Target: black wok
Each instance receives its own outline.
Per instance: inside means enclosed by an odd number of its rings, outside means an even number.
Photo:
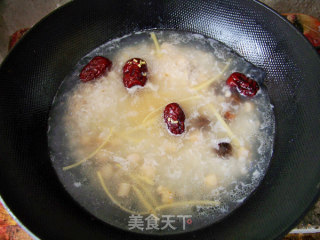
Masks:
[[[139,30],[152,29],[175,29],[199,33],[221,41],[255,65],[264,69],[267,73],[265,81],[274,109],[276,121],[276,131],[274,151],[269,170],[258,188],[243,205],[221,221],[199,231],[167,237],[179,239],[191,238],[196,239],[277,239],[291,229],[318,197],[320,184],[320,92],[320,59],[309,43],[288,22],[268,8],[258,2],[249,0],[194,0],[158,1],[137,0],[125,1],[109,0],[73,1],[54,12],[30,30],[5,59],[0,69],[0,193],[3,201],[24,226],[41,239],[148,239],[153,237],[125,232],[105,224],[89,214],[76,203],[63,188],[54,171],[49,158],[47,139],[47,123],[50,106],[60,84],[79,59],[96,47],[107,41]]]

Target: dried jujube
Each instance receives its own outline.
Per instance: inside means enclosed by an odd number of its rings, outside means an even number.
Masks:
[[[176,103],[171,103],[167,105],[164,110],[164,118],[165,122],[167,125],[168,129],[172,134],[177,135],[181,134],[184,132],[185,128],[184,123],[185,119],[185,115],[183,111],[180,106]]]
[[[95,56],[86,66],[85,65],[81,71],[79,76],[82,82],[87,82],[95,79],[103,75],[106,71],[106,70],[110,71],[112,66],[112,62],[108,59],[104,57],[100,56]]]
[[[126,62],[123,68],[123,81],[124,85],[126,88],[130,88],[137,85],[140,86],[144,86],[148,78],[147,77],[148,70],[146,61],[142,59],[138,58],[132,58]]]
[[[239,93],[243,95],[248,97],[252,97],[255,96],[259,89],[259,87],[258,83],[254,80],[250,78],[249,78],[243,74],[238,72],[235,72],[230,75],[226,82],[228,86],[229,86],[232,88],[236,88]]]

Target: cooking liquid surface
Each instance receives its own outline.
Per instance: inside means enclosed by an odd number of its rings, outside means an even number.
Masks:
[[[48,135],[52,161],[60,179],[67,191],[87,210],[105,222],[124,229],[130,229],[130,215],[142,215],[145,220],[151,213],[159,218],[158,222],[160,230],[152,229],[146,230],[147,221],[144,222],[144,233],[162,233],[188,231],[203,227],[218,220],[239,206],[257,186],[264,175],[272,154],[274,123],[272,108],[266,91],[262,84],[264,72],[245,61],[220,43],[195,34],[179,33],[169,31],[155,32],[160,44],[158,51],[150,36],[150,32],[138,33],[107,43],[85,56],[65,79],[56,96],[50,116]],[[122,69],[126,61],[134,57],[144,59],[148,67],[148,81],[144,87],[125,88],[122,81]],[[261,88],[254,98],[244,97],[231,91],[225,80],[235,71],[243,73],[257,81]],[[79,72],[93,57],[99,55],[109,58],[113,63],[111,71],[103,76],[90,82],[82,83],[79,79]],[[168,130],[163,118],[163,111],[166,105],[173,102],[178,103],[183,110],[186,117],[184,134],[172,135]],[[217,151],[219,143],[231,143],[232,154],[220,157]],[[169,226],[161,230],[164,215],[172,215],[174,230]],[[187,219],[193,220],[183,224],[180,215],[189,215]],[[141,232],[138,227],[130,230]],[[80,161],[82,164],[72,165]]]

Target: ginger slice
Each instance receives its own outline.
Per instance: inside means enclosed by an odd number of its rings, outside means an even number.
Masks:
[[[128,176],[131,180],[137,184],[140,189],[144,192],[147,198],[151,201],[153,206],[156,206],[158,204],[156,200],[152,195],[148,189],[142,184],[141,184],[139,180],[135,175],[129,174],[128,175]]]
[[[137,176],[129,173],[126,173],[127,176],[131,181],[136,183],[142,190],[150,201],[152,202],[153,206],[156,206],[158,204],[156,200],[152,195],[148,189],[143,185],[140,182]],[[120,169],[122,169],[122,166],[119,164],[114,165]]]
[[[215,107],[211,104],[208,104],[207,106],[213,113],[217,119],[221,124],[229,136],[238,148],[240,146],[240,142],[236,135],[234,134],[228,125],[223,118],[219,113]]]
[[[148,212],[153,214],[156,215],[155,209],[153,207],[146,199],[142,193],[137,187],[133,186],[132,187],[137,197],[143,205]]]
[[[114,198],[105,184],[100,172],[98,171],[97,170],[97,174],[100,184],[102,187],[104,191],[111,201],[122,210],[128,213],[138,215],[138,214],[143,215],[145,215],[149,213],[147,212],[139,212],[133,211],[123,206]]]
[[[161,56],[161,51],[160,46],[158,42],[157,38],[154,32],[151,32],[150,35],[154,43],[156,50],[156,54],[159,56]]]
[[[134,177],[144,182],[149,185],[153,186],[155,184],[153,180],[145,176],[137,175],[134,176]]]
[[[208,86],[215,81],[221,77],[226,71],[229,67],[231,63],[231,60],[229,59],[222,71],[221,73],[220,73],[214,77],[197,85],[193,87],[190,88],[197,91],[198,91]]]

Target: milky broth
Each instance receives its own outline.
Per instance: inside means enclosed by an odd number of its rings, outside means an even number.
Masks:
[[[68,192],[87,210],[104,221],[121,228],[128,229],[128,215],[141,214],[146,217],[152,214],[160,217],[166,214],[175,215],[187,214],[192,215],[192,223],[183,230],[181,225],[176,225],[177,229],[150,230],[145,232],[175,232],[194,230],[216,221],[240,205],[257,186],[264,175],[272,154],[274,127],[274,119],[270,102],[266,90],[262,84],[264,72],[246,61],[215,40],[205,38],[201,35],[168,31],[155,31],[160,45],[160,53],[156,48],[150,36],[150,32],[137,33],[106,43],[85,56],[65,79],[54,101],[50,116],[48,135],[52,161],[60,179]],[[148,81],[144,87],[125,88],[122,81],[122,69],[126,61],[134,57],[141,58],[147,62],[148,70]],[[243,97],[231,92],[226,83],[228,76],[235,71],[243,73],[257,81],[261,88],[254,98]],[[98,79],[85,83],[79,81],[79,71],[97,54],[109,58],[113,63],[111,71]],[[168,130],[163,118],[163,111],[166,105],[173,102],[178,103],[186,115],[185,132],[180,135],[172,135]],[[230,143],[232,147],[232,156],[219,156],[217,152],[218,144],[222,142]],[[225,112],[233,113],[234,119],[229,120],[225,119]],[[83,163],[68,169],[66,167],[80,161]]]

